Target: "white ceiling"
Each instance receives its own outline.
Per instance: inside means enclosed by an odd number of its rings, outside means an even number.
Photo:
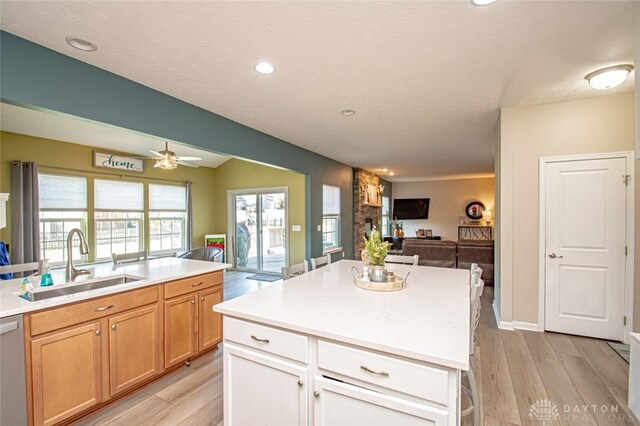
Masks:
[[[374,170],[384,166],[396,172],[395,180],[413,180],[460,175],[481,175],[493,172],[496,126],[500,107],[561,101],[598,95],[583,79],[587,73],[602,66],[633,61],[632,2],[594,1],[501,1],[486,7],[474,7],[468,0],[379,2],[357,1],[201,2],[197,1],[121,2],[2,1],[0,28],[73,57],[95,65],[244,124],[345,163]],[[99,51],[91,53],[75,50],[64,42],[67,34],[85,38],[98,45]],[[272,62],[278,70],[270,76],[256,74],[252,67],[262,59]],[[633,90],[632,77],[623,86],[608,93]],[[338,113],[344,109],[356,109],[354,117],[343,117]]]
[[[65,115],[33,110],[3,103],[0,103],[0,129],[16,133],[85,145],[144,156],[151,156],[149,149],[159,151],[163,149],[165,140],[115,127],[88,121]],[[171,150],[176,152],[178,156],[199,156],[204,160],[193,162],[201,166],[217,167],[231,158],[182,145],[177,142],[169,140]]]

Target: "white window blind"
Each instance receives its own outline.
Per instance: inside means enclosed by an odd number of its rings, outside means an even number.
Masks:
[[[340,215],[341,210],[340,205],[340,188],[335,186],[323,185],[323,215]]]
[[[82,177],[43,174],[39,174],[39,191],[40,209],[51,210],[87,210],[87,179]]]
[[[96,179],[94,182],[94,205],[96,210],[140,211],[144,211],[144,187],[142,183],[108,180],[102,180]]]
[[[149,184],[149,210],[174,211],[186,211],[186,186],[175,186],[165,185]]]

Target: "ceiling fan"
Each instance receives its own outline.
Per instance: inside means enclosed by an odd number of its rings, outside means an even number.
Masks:
[[[148,150],[155,156],[150,157],[155,160],[154,168],[169,169],[173,169],[180,165],[191,167],[200,167],[192,161],[202,161],[202,157],[177,156],[175,152],[169,150],[168,146],[168,142],[165,142],[165,149],[161,151]]]

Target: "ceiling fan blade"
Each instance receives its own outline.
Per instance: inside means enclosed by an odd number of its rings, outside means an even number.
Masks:
[[[177,157],[178,160],[191,161],[201,161],[202,159],[203,158],[199,157],[181,156]]]
[[[182,160],[183,159],[178,159],[177,162],[178,164],[190,167],[197,168],[199,167],[199,165],[191,162]]]
[[[164,157],[164,155],[159,152],[153,150],[149,150],[149,152],[150,152],[157,157]]]

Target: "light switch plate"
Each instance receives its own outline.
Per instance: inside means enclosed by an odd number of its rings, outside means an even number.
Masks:
[[[317,231],[320,232],[322,231],[322,225],[317,225]]]
[[[301,225],[292,225],[292,231],[297,232],[301,231]]]

